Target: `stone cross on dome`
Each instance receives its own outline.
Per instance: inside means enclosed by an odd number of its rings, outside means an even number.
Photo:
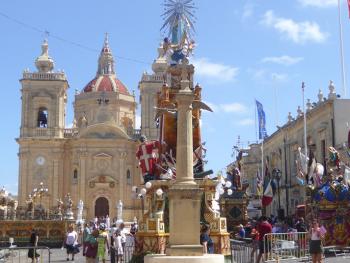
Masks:
[[[114,58],[111,51],[109,44],[108,37],[108,33],[106,33],[105,36],[104,44],[99,57],[98,64],[97,76],[102,75],[110,75],[115,74],[114,65]]]

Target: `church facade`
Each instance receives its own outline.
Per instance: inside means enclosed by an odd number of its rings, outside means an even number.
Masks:
[[[106,36],[98,61],[97,74],[80,92],[76,92],[74,103],[74,119],[72,128],[66,128],[65,119],[68,83],[65,73],[54,71],[54,62],[48,53],[48,44],[45,40],[42,46],[42,53],[35,61],[37,72],[24,71],[21,81],[22,105],[20,135],[17,139],[19,146],[19,180],[18,199],[20,207],[25,205],[29,194],[43,182],[49,194],[40,201],[48,208],[55,208],[58,199],[63,199],[66,194],[70,193],[75,207],[81,199],[84,203],[84,212],[85,218],[90,219],[96,216],[105,216],[116,217],[119,199],[123,202],[123,220],[131,220],[135,216],[139,217],[141,202],[132,195],[132,186],[141,184],[140,172],[135,154],[139,144],[137,140],[141,133],[145,134],[149,139],[158,139],[159,132],[154,119],[157,92],[161,89],[163,82],[163,74],[166,67],[166,61],[160,54],[158,59],[153,63],[154,74],[144,73],[139,85],[140,91],[141,115],[142,130],[135,129],[136,109],[137,105],[135,97],[117,77],[114,68],[114,59]]]

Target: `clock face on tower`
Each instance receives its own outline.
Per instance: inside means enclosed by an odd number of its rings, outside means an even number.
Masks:
[[[41,166],[44,165],[45,162],[45,158],[42,156],[38,156],[36,159],[36,163]]]

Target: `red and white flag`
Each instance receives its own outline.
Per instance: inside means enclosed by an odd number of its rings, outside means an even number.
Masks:
[[[262,206],[265,207],[271,204],[271,203],[273,199],[273,192],[271,184],[271,180],[270,180],[264,192],[262,199]]]

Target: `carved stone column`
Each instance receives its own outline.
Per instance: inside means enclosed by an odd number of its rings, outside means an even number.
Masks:
[[[59,161],[56,157],[53,161],[53,170],[52,187],[52,196],[51,201],[52,201],[51,205],[53,205],[55,204],[55,200],[58,199],[59,195],[58,194],[58,187],[59,183],[58,179],[59,175]]]
[[[187,65],[182,65],[182,71],[181,90],[176,94],[177,108],[178,112],[177,127],[176,165],[176,182],[169,190],[169,205],[170,227],[170,238],[169,236],[170,249],[167,250],[167,254],[171,256],[199,256],[203,255],[203,249],[200,243],[200,204],[202,191],[194,181],[193,172],[193,145],[192,122],[192,104],[194,97],[193,91],[190,88],[187,71]]]
[[[125,189],[126,183],[125,179],[126,177],[126,168],[125,170],[126,165],[125,164],[127,156],[127,152],[125,151],[121,151],[119,154],[119,164],[120,162],[119,169],[119,199],[117,200],[122,200],[123,202],[125,201],[124,196]]]
[[[25,152],[21,151],[23,152],[18,153],[20,167],[19,165],[19,173],[18,184],[19,188],[18,191],[19,199],[18,197],[19,205],[21,206],[25,204],[25,201],[27,196],[30,191],[28,191],[29,184],[28,183],[28,172],[27,174],[28,168],[28,159],[26,152]]]
[[[79,193],[77,201],[78,200],[82,200],[85,204],[86,202],[85,196],[86,180],[86,167],[87,151],[85,150],[81,150],[80,153],[80,176],[78,177],[79,179]]]

